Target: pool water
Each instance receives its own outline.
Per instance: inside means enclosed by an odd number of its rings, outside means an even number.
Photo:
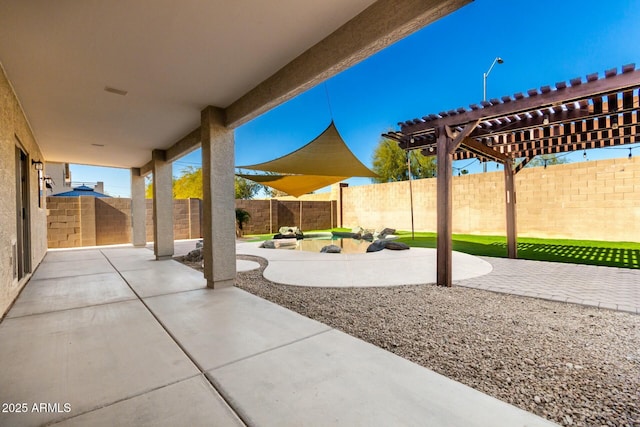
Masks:
[[[342,248],[342,253],[366,253],[366,251],[371,242],[364,240],[358,240],[350,238],[341,238],[333,236],[335,237],[307,238],[297,241],[295,246],[282,247],[285,249],[289,249],[319,253],[324,246],[331,245],[335,245]]]

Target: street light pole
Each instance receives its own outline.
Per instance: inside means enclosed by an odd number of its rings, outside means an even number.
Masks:
[[[489,75],[494,67],[496,63],[500,64],[504,63],[504,60],[500,57],[496,57],[492,63],[489,69],[486,73],[483,74],[483,101],[487,101],[487,79]]]
[[[500,57],[496,57],[492,63],[490,67],[487,72],[483,73],[483,101],[487,101],[487,79],[492,70],[496,63],[500,64],[504,63],[504,60]],[[487,173],[487,163],[483,161],[483,172]]]

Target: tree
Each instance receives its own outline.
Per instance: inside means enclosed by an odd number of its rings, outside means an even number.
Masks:
[[[190,166],[181,171],[182,175],[178,178],[173,177],[173,195],[174,199],[198,198],[203,199],[203,186],[202,169]],[[237,176],[235,176],[235,199],[252,199],[259,191],[263,187],[259,184]],[[145,194],[147,198],[153,198],[153,183],[149,181],[145,190]]]
[[[526,167],[537,167],[551,165],[565,164],[569,162],[567,158],[563,156],[559,156],[556,154],[549,154],[537,156],[526,165]]]
[[[241,177],[235,176],[235,199],[250,199],[254,197],[258,193],[263,186],[257,183]]]
[[[373,170],[378,176],[378,178],[373,178],[373,182],[386,182],[407,180],[408,176],[407,153],[394,141],[387,139],[381,139],[373,153]],[[426,178],[435,176],[436,168],[434,157],[427,157],[416,151],[410,153],[411,165],[411,177],[415,179],[422,178]]]
[[[251,216],[249,212],[241,208],[236,208],[235,210],[236,220],[238,227],[238,234],[237,232],[238,237],[242,237],[243,233],[243,225],[250,221]]]

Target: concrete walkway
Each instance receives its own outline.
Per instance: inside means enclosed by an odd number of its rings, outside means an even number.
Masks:
[[[401,251],[386,250],[370,253],[346,254],[319,253],[284,249],[265,249],[259,247],[260,242],[237,243],[237,253],[257,256],[267,259],[269,264],[264,273],[264,277],[276,283],[300,286],[327,287],[377,287],[435,283],[436,279],[436,250],[427,248],[413,248]],[[453,252],[453,280],[458,281],[488,274],[492,269],[491,264],[477,257],[459,252]]]
[[[453,275],[454,285],[562,302],[591,306],[640,314],[640,270],[596,266],[486,257],[477,257],[453,251]],[[303,286],[332,287],[368,287],[436,283],[436,249],[412,248],[408,251],[384,251],[367,254],[325,254],[287,250],[262,249],[255,243],[241,243],[237,245],[238,254],[261,256],[270,262],[263,275],[275,283]],[[298,268],[302,261],[305,268]]]
[[[78,251],[50,251],[0,326],[0,402],[15,404],[0,413],[1,426],[32,426],[48,424],[63,426],[174,426],[247,425],[266,426],[314,425],[379,426],[549,426],[554,424],[435,373],[381,349],[235,288],[207,290],[202,274],[172,260],[157,262],[148,249],[107,248]]]

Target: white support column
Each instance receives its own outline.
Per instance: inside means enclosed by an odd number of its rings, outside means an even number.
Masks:
[[[234,285],[236,274],[235,217],[234,160],[234,130],[225,127],[224,110],[210,106],[202,110],[201,117],[202,162],[203,182],[203,244],[204,274],[208,287],[217,289]]]
[[[135,247],[146,246],[146,214],[145,191],[145,178],[142,176],[139,168],[131,168],[131,193],[132,243]]]
[[[174,248],[173,213],[172,178],[172,166],[171,162],[165,162],[165,150],[153,150],[152,154],[153,170],[153,199],[154,239],[154,252],[157,260],[169,259],[173,256]]]

